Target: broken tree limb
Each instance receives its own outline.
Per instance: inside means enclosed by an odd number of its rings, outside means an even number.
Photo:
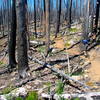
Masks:
[[[82,66],[81,66],[76,69],[73,70],[75,71],[72,71],[71,75],[72,75],[82,69],[83,70],[87,68],[87,67],[92,63],[88,62],[86,63]]]
[[[45,76],[49,74],[51,74],[51,72],[47,73],[45,73],[39,76],[35,77],[30,76],[25,79],[19,80],[18,81],[15,85],[15,87],[21,87],[23,85],[27,84],[29,82],[36,80],[38,78]]]
[[[8,73],[8,68],[3,69],[1,72],[0,70],[0,75],[7,73]]]
[[[30,45],[32,46],[36,46],[36,47],[45,45],[46,44],[45,41],[30,41]],[[50,44],[54,44],[55,42],[54,41],[50,41]]]
[[[4,34],[6,35],[0,37],[0,39],[4,38],[8,36],[8,34]]]
[[[61,71],[59,69],[55,68],[49,64],[46,63],[34,58],[30,57],[29,58],[29,59],[35,62],[41,64],[39,65],[44,65],[52,71],[57,73],[58,74],[62,77],[66,79],[74,82],[79,84],[83,87],[85,88],[89,88],[90,90],[90,87],[86,86],[85,83],[83,83],[70,77],[71,76],[67,75]]]
[[[53,61],[48,62],[52,65],[56,64],[63,63],[68,61],[67,57],[66,59],[58,59],[54,61]],[[69,60],[71,60],[77,57],[84,55],[84,52],[82,52],[80,53],[69,57]],[[95,47],[100,44],[100,43],[95,43],[93,44],[89,47],[88,47],[87,51],[89,51]]]
[[[71,49],[72,48],[82,42],[81,41],[81,40],[77,42],[68,48],[66,49]]]
[[[45,45],[45,42],[43,41],[30,41],[30,45],[33,46],[37,46],[35,47]]]

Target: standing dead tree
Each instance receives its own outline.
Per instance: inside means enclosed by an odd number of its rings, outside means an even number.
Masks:
[[[46,10],[45,4],[46,6],[45,0],[43,0],[43,31],[45,36],[46,30],[46,12],[45,14]]]
[[[61,10],[61,0],[57,0],[57,14],[56,27],[55,37],[56,39],[58,32],[59,34],[60,22]],[[59,3],[59,7],[58,5]],[[58,3],[58,1],[59,1],[59,2]]]
[[[72,11],[72,0],[70,0],[69,3],[69,10],[68,21],[69,21],[68,24],[68,28],[72,28],[71,27],[72,20],[71,22],[72,15],[71,13]]]
[[[94,30],[96,34],[97,31],[98,24],[99,14],[99,10],[100,4],[100,0],[97,0],[97,1],[96,5],[97,3],[96,8],[96,14],[95,23],[95,27]]]
[[[37,39],[37,35],[36,24],[36,0],[34,0],[34,26],[35,36]]]
[[[9,32],[8,42],[8,46],[9,50],[8,49],[9,55],[9,68],[11,69],[16,67],[16,59],[15,55],[16,41],[16,8],[15,3],[16,5],[16,0],[12,0],[12,10],[11,23],[11,32]]]
[[[29,69],[28,65],[28,61],[27,48],[27,34],[26,36],[27,32],[26,19],[26,5],[25,0],[17,0],[16,3],[16,11],[17,21],[18,35],[17,33],[18,37],[18,46],[17,44],[18,48],[18,69],[19,75],[21,78],[25,78],[27,75],[27,70]]]
[[[50,0],[45,0],[46,6],[46,25],[45,23],[46,27],[46,56],[47,56],[49,52],[49,47],[50,49],[49,45],[50,47]]]

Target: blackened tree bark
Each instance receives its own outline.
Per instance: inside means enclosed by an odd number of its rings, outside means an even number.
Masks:
[[[55,37],[56,39],[58,32],[59,34],[60,22],[61,10],[61,0],[59,0],[59,8],[58,6],[57,9],[57,21],[56,19],[57,23],[56,21],[56,28]],[[57,1],[57,3],[58,3],[58,0]],[[58,5],[58,4],[57,4],[57,5]]]
[[[45,36],[46,32],[46,9],[45,4],[46,6],[45,0],[43,0],[43,31]]]
[[[94,31],[97,32],[98,23],[99,15],[99,10],[100,4],[100,0],[97,0],[96,11],[96,15],[95,22],[95,26]]]
[[[46,57],[48,55],[50,43],[50,0],[45,0],[46,6]]]
[[[35,36],[37,39],[37,35],[36,24],[36,1],[34,0],[34,26]]]
[[[72,13],[71,15],[72,9],[72,0],[68,1],[70,2],[69,5],[69,17],[68,22],[69,20],[68,24],[68,28],[71,28],[71,21],[72,15],[71,17]]]
[[[27,32],[26,19],[26,5],[25,0],[17,0],[16,3],[16,10],[17,20],[17,24],[18,28],[17,26],[18,30],[18,46],[17,44],[18,48],[18,69],[19,75],[21,78],[25,78],[27,75],[27,70],[29,69],[28,65],[28,61],[27,48],[27,34],[26,36]]]
[[[8,45],[9,51],[8,49],[9,54],[8,52],[9,56],[9,68],[15,68],[16,66],[16,62],[15,58],[16,60],[15,55],[16,41],[16,7],[15,9],[16,5],[15,7],[16,0],[12,0],[12,10],[11,23],[11,32],[9,34],[8,41]]]
[[[65,21],[68,22],[68,2],[69,4],[68,0],[66,0],[68,1],[64,0],[64,4],[66,5],[65,17]]]
[[[80,0],[80,16],[81,18],[81,13],[82,9],[81,11],[82,7],[82,0]]]

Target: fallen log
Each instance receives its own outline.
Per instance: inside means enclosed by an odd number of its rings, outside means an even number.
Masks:
[[[30,41],[30,45],[33,46],[40,46],[45,45],[45,41]]]
[[[72,75],[80,70],[83,70],[87,68],[87,67],[92,63],[88,62],[87,63],[82,66],[81,66],[76,69],[75,68],[71,74]]]
[[[68,80],[72,81],[81,85],[82,87],[90,89],[90,87],[86,86],[85,83],[83,83],[79,81],[72,78],[68,75],[59,70],[60,69],[55,68],[49,64],[48,64],[37,59],[35,59],[31,57],[28,58],[36,63],[40,63],[38,64],[43,65],[50,69],[51,71],[55,72],[61,76],[62,77]]]
[[[46,44],[45,41],[30,41],[30,45],[32,46],[39,47],[37,46],[42,46]],[[54,41],[50,41],[50,44],[54,44],[55,42]]]
[[[54,61],[53,61],[48,62],[52,65],[56,64],[63,63],[68,61],[67,57],[66,59],[58,59]],[[69,60],[71,60],[77,57],[84,55],[84,51],[80,53],[69,57]],[[100,44],[100,43],[95,43],[93,44],[89,47],[88,47],[87,51],[89,51],[95,47]],[[66,48],[65,49],[66,51]]]
[[[51,74],[51,72],[44,74],[40,76],[34,77],[30,76],[25,79],[19,80],[15,85],[15,87],[21,87],[23,85],[27,84],[29,82],[36,80],[38,78],[45,76],[49,74]]]
[[[8,36],[8,34],[4,34],[6,35],[0,37],[0,39],[4,38]]]

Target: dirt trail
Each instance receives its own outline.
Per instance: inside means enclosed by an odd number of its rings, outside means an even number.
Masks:
[[[94,49],[91,51],[89,53],[90,56],[88,60],[91,62],[91,66],[88,70],[87,73],[89,77],[91,80],[91,81],[96,82],[100,82],[100,47],[97,48],[99,49]],[[55,42],[54,47],[59,49],[63,49],[65,47],[64,40],[60,38],[56,39]],[[67,53],[68,51],[68,53],[73,55],[81,53],[80,52],[80,51],[78,47],[75,47],[69,50],[66,50]]]
[[[90,53],[90,57],[91,65],[90,69],[88,71],[89,76],[91,79],[91,80],[96,82],[100,81],[100,51],[96,50],[92,50]]]
[[[62,38],[59,38],[55,39],[55,42],[54,47],[60,49],[64,49],[64,40]]]

